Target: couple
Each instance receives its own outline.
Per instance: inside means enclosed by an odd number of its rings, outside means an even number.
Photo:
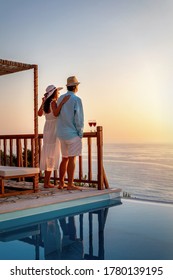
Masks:
[[[42,100],[42,103],[38,111],[39,116],[45,115],[46,121],[44,126],[43,137],[43,145],[40,162],[40,170],[45,170],[44,188],[51,188],[55,186],[50,183],[50,179],[52,171],[58,169],[60,153],[60,149],[61,147],[62,159],[59,169],[60,184],[57,188],[62,189],[66,186],[64,182],[66,171],[68,176],[68,180],[67,189],[70,190],[80,189],[73,185],[74,176],[76,156],[81,155],[82,149],[82,141],[84,121],[83,108],[81,99],[75,94],[78,92],[78,85],[80,84],[75,76],[72,76],[67,79],[67,93],[63,94],[58,99],[59,92],[62,88],[61,87],[57,88],[55,86],[51,85],[46,88],[46,92]]]

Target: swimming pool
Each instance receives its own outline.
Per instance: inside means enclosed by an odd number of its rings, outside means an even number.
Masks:
[[[57,211],[57,213],[53,212],[53,216],[46,219],[43,213],[39,221],[22,225],[17,229],[13,220],[13,228],[3,230],[1,226],[0,237],[0,260],[11,260],[58,259],[82,259],[131,260],[173,260],[173,205],[160,203],[128,199],[123,199],[117,198],[109,201],[104,205],[98,205],[89,211],[80,207],[71,215],[65,216]]]

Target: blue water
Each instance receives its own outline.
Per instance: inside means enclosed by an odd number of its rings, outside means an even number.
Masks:
[[[173,144],[104,144],[104,166],[110,187],[115,188],[122,188],[122,193],[128,193],[131,197],[136,198],[167,202],[173,203]],[[93,164],[93,173],[95,177],[97,173],[96,168],[96,147],[93,140],[93,156],[92,160]],[[87,169],[85,169],[87,164],[86,158],[87,156],[87,151],[84,144],[83,155],[84,153],[84,174],[87,174]]]
[[[129,199],[115,199],[110,206],[98,207],[94,210],[89,212],[82,211],[78,208],[78,213],[67,217],[61,216],[57,210],[57,218],[53,213],[53,218],[46,220],[42,217],[39,222],[22,226],[3,231],[1,227],[0,236],[0,260],[20,260],[49,259],[53,260],[62,259],[67,259],[71,260],[78,259],[132,260],[173,260],[173,223],[172,219],[173,213],[173,205]]]

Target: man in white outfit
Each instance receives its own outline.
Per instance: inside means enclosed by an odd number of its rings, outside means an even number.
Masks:
[[[57,106],[65,96],[70,95],[69,100],[64,104],[58,117],[57,118],[57,136],[60,140],[61,144],[62,160],[60,166],[60,184],[58,188],[64,188],[64,180],[66,172],[67,171],[68,178],[68,182],[67,189],[70,190],[80,189],[73,185],[76,157],[77,156],[81,155],[82,149],[82,141],[84,122],[83,106],[81,100],[76,94],[78,91],[78,85],[80,84],[75,76],[72,76],[67,79],[67,93],[59,97]]]

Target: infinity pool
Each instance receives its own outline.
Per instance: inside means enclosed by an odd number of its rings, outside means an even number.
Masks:
[[[64,216],[57,211],[57,215],[54,214],[46,221],[44,213],[41,219],[33,224],[31,220],[26,226],[21,224],[19,228],[14,228],[14,220],[12,228],[5,230],[0,226],[0,260],[16,260],[53,259],[67,259],[71,260],[76,259],[88,259],[125,260],[173,260],[173,205],[153,202],[118,198],[111,201],[109,200],[106,206],[103,207],[98,205],[90,211],[86,211],[79,207],[74,215]]]

